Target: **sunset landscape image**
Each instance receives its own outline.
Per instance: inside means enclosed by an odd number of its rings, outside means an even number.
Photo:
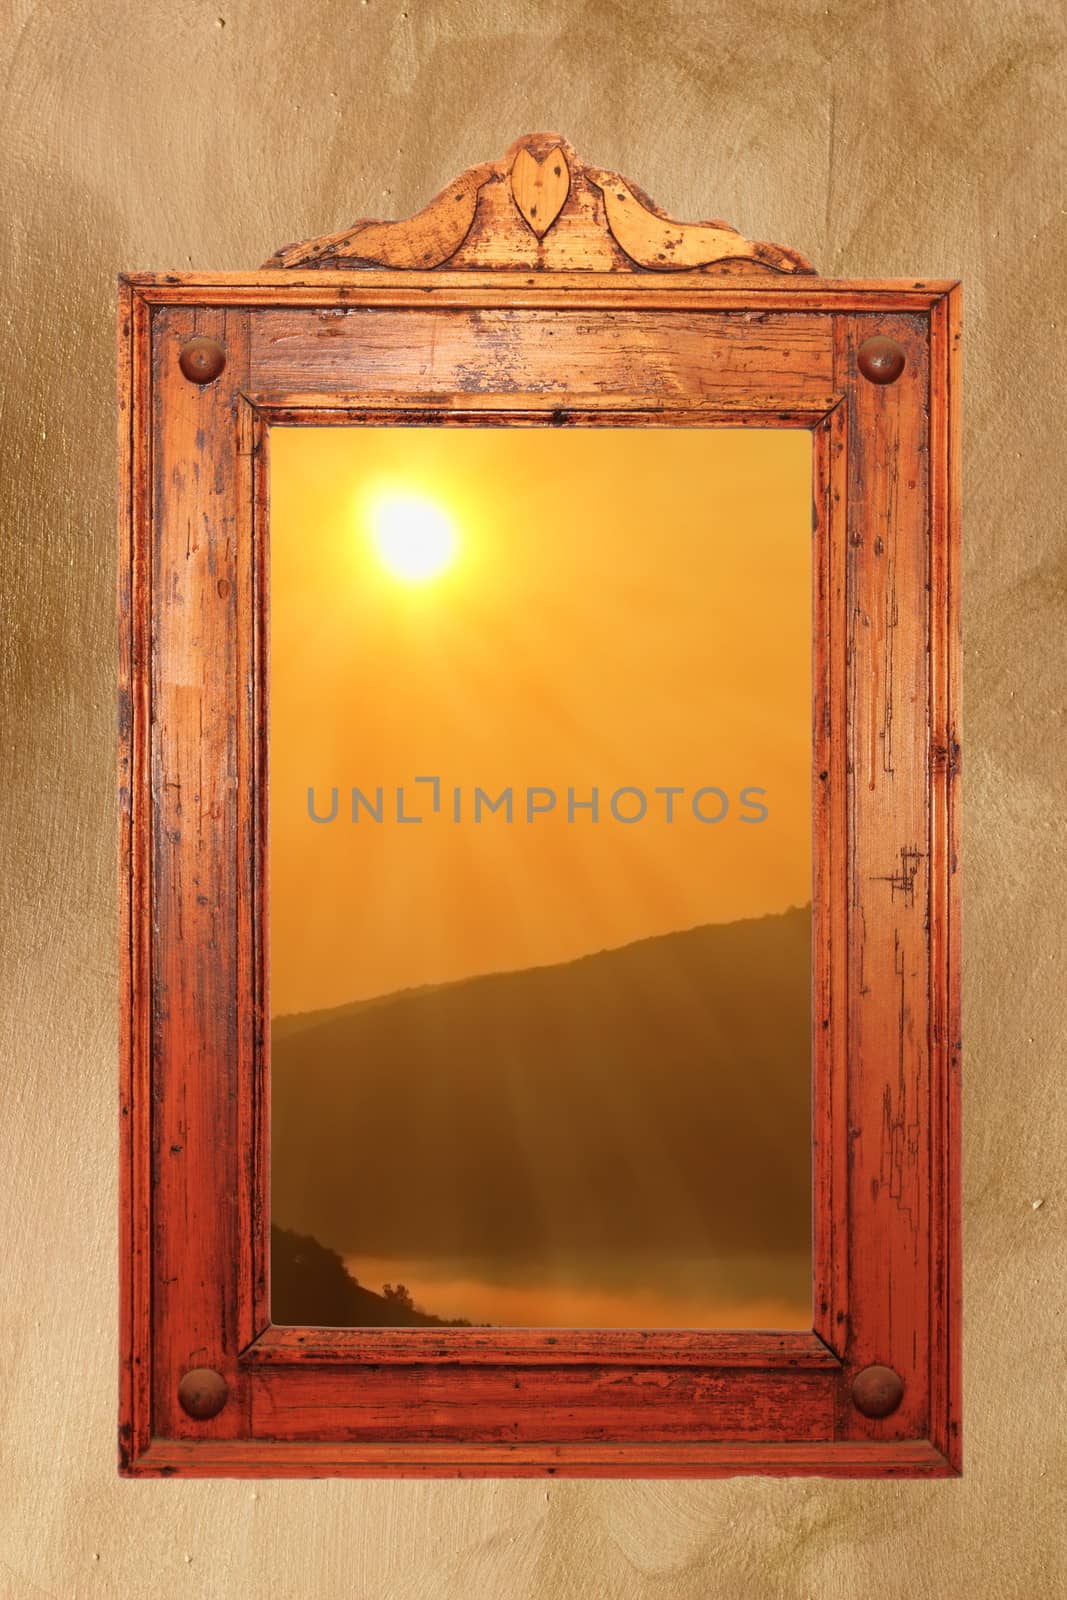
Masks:
[[[274,426],[269,439],[269,873],[272,1321],[299,1325],[698,1328],[811,1326],[811,434],[791,427]]]

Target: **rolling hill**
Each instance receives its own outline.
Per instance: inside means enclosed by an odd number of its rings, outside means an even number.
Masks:
[[[808,1253],[810,1236],[810,909],[673,933],[559,964],[407,991],[319,1013],[275,1019],[272,1028],[272,1216],[276,1223],[349,1256],[430,1258],[436,1255],[517,1261],[616,1253],[683,1257]]]

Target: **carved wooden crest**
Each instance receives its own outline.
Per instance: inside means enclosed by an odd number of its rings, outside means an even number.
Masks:
[[[283,247],[264,264],[271,268],[507,269],[676,272],[681,271],[810,273],[814,270],[797,251],[774,244],[749,240],[723,221],[680,222],[666,215],[636,185],[613,172],[586,165],[562,136],[541,132],[519,138],[500,161],[480,164],[462,173],[415,216],[398,222],[360,221],[340,232]]]

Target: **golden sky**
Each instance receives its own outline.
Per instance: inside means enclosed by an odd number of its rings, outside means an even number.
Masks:
[[[560,961],[660,933],[781,910],[810,901],[811,434],[799,429],[274,427],[270,447],[270,870],[271,1008],[274,1015],[338,1005],[416,985]],[[648,807],[641,822],[616,822],[608,803],[622,786],[642,790]],[[349,820],[351,788],[383,793],[383,822]],[[716,787],[730,806],[717,824],[693,817],[693,792]],[[475,787],[494,797],[510,786],[515,813],[471,817]],[[398,515],[400,555],[444,562],[436,575],[412,578],[395,569]],[[747,787],[765,790],[766,821],[745,824],[739,795]],[[553,789],[555,809],[526,822],[526,788]],[[586,801],[599,790],[599,820],[578,809],[568,821],[567,790]],[[324,817],[338,788],[338,819],[319,825],[308,817],[309,786]],[[397,821],[397,787],[422,823]],[[416,776],[440,778],[440,812],[432,812],[432,789]],[[681,788],[668,823],[663,785]],[[722,801],[707,794],[700,809],[715,817]],[[628,794],[617,805],[630,816],[641,802]],[[460,789],[461,821],[453,821],[454,789]]]

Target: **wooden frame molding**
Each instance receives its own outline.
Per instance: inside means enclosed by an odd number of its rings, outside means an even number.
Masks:
[[[585,165],[558,134],[521,138],[501,161],[470,168],[409,222],[369,223],[279,251],[264,270],[234,274],[132,273],[119,282],[121,947],[122,953],[120,1471],[133,1476],[711,1476],[752,1473],[942,1478],[960,1472],[958,729],[959,284],[820,279],[794,250],[749,241],[723,223],[676,223],[619,175]],[[813,1325],[808,1333],[274,1328],[269,1317],[269,965],[266,938],[266,651],[271,427],[290,422],[329,425],[791,427],[810,431],[814,463],[813,724]]]

